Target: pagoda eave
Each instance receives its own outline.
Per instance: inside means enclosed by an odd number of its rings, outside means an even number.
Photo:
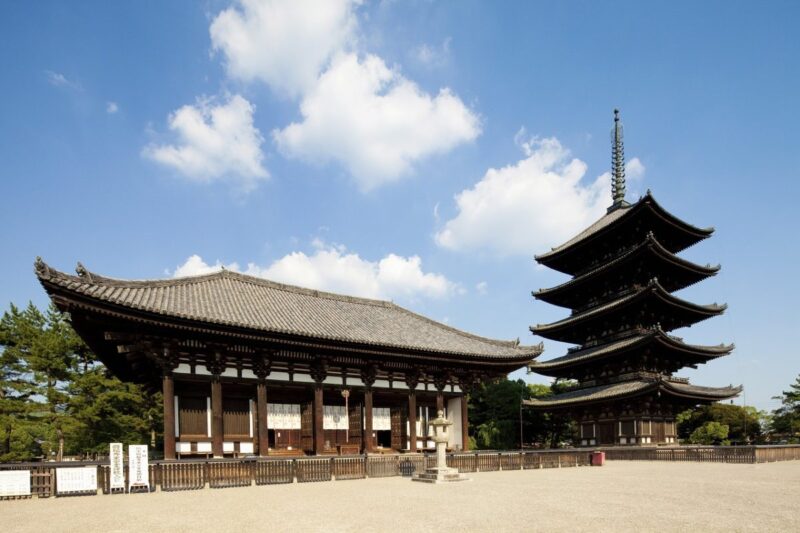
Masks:
[[[668,398],[672,398],[678,401],[688,401],[698,403],[709,403],[735,397],[742,391],[742,387],[705,387],[662,380],[644,380],[640,379],[571,390],[549,398],[523,400],[524,404],[536,409],[572,409],[594,404],[620,401],[648,394],[658,393]]]
[[[671,295],[654,279],[645,287],[607,303],[576,314],[556,322],[548,324],[533,326],[529,329],[535,334],[553,340],[581,344],[598,332],[607,329],[608,325],[626,315],[630,321],[646,312],[650,318],[654,317],[664,331],[669,331],[694,324],[706,319],[723,313],[727,306],[714,304],[710,305],[698,305]]]
[[[622,225],[659,227],[660,240],[665,243],[669,241],[668,249],[673,253],[679,252],[712,235],[714,228],[700,228],[683,221],[660,206],[649,191],[631,206],[621,206],[609,212],[577,236],[563,244],[552,249],[548,252],[534,256],[537,262],[555,270],[573,275],[579,270],[579,265],[586,263],[579,256],[586,255],[586,248],[602,241],[605,236],[620,229]],[[637,224],[637,220],[643,217],[650,220],[648,224]]]
[[[606,285],[612,285],[622,272],[630,272],[625,279],[636,279],[636,272],[647,272],[650,277],[656,276],[660,279],[669,280],[664,283],[667,292],[680,290],[717,274],[720,269],[719,265],[715,266],[704,266],[683,259],[669,251],[650,232],[641,243],[613,260],[559,285],[533,292],[532,296],[537,299],[555,305],[572,309],[576,308],[575,302],[586,301],[587,286],[591,297],[591,288]]]
[[[569,377],[575,369],[609,360],[630,357],[647,350],[663,359],[675,360],[687,365],[703,364],[709,361],[728,354],[734,349],[734,345],[703,346],[687,344],[666,334],[661,329],[650,332],[633,336],[617,341],[581,350],[576,350],[560,357],[545,361],[533,361],[528,366],[529,371],[553,377]]]

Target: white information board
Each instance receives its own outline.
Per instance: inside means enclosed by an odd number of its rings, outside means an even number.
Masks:
[[[76,467],[56,468],[56,494],[66,494],[80,492],[89,492],[97,490],[97,466],[87,466],[85,467]]]
[[[109,487],[112,491],[119,489],[125,490],[125,484],[123,458],[123,447],[122,443],[110,443],[109,453],[110,465],[110,483]]]
[[[6,471],[0,471],[0,497],[9,496],[28,496],[31,494],[30,475],[30,470],[10,470]]]
[[[149,490],[148,445],[129,445],[129,479],[128,490],[130,491],[131,487],[145,487]]]

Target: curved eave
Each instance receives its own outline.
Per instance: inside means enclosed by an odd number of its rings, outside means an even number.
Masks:
[[[526,346],[518,345],[512,341],[485,340],[504,349],[513,349],[513,353],[503,353],[487,354],[442,350],[410,345],[398,345],[320,335],[312,336],[274,329],[246,327],[238,324],[221,321],[209,321],[133,307],[94,297],[95,290],[77,291],[64,286],[73,283],[86,283],[79,278],[65,274],[45,265],[43,270],[37,263],[37,277],[48,294],[54,299],[59,298],[88,311],[99,313],[138,323],[148,323],[162,327],[200,332],[205,334],[245,338],[254,341],[261,339],[273,342],[290,341],[299,345],[314,346],[330,345],[332,348],[342,346],[369,353],[381,353],[402,358],[408,356],[441,358],[454,362],[470,363],[516,369],[529,363],[543,352],[543,345]],[[477,336],[443,325],[448,329],[476,338]],[[432,321],[402,308],[398,308],[421,319]],[[93,279],[107,279],[93,274]]]
[[[687,357],[699,362],[705,362],[728,354],[734,349],[734,345],[703,346],[686,344],[668,335],[660,329],[656,329],[655,331],[642,335],[583,350],[576,351],[563,356],[546,361],[533,361],[528,366],[529,370],[540,374],[555,377],[563,377],[564,372],[598,361],[616,358],[647,346],[656,343],[683,354]]]
[[[672,265],[698,278],[691,283],[685,284],[672,290],[679,290],[708,277],[716,275],[720,269],[720,266],[703,266],[684,259],[670,252],[650,232],[643,242],[614,259],[603,265],[557,286],[537,291],[532,293],[535,298],[555,305],[566,307],[571,307],[564,303],[564,298],[587,283],[599,279],[605,274],[609,273],[638,258],[645,253],[649,253],[655,258],[662,261],[668,265]]]
[[[631,382],[624,382],[570,391],[545,399],[537,399],[523,400],[524,404],[536,409],[553,409],[572,408],[618,401],[637,397],[645,394],[658,392],[668,397],[700,403],[710,403],[735,397],[742,391],[742,387],[703,387],[667,381],[656,381],[638,380]]]
[[[715,228],[699,228],[682,220],[665,210],[655,199],[649,189],[646,194],[630,207],[622,207],[611,211],[592,225],[600,225],[596,231],[584,231],[585,235],[581,238],[581,234],[561,245],[553,248],[549,251],[535,256],[536,261],[546,266],[559,270],[555,265],[563,258],[593,241],[601,238],[645,209],[649,209],[654,215],[683,233],[690,237],[689,240],[695,243],[709,237],[713,232]],[[609,217],[609,221],[603,224],[603,220]]]
[[[721,314],[728,307],[724,305],[700,305],[675,297],[668,292],[654,279],[646,286],[634,293],[619,298],[610,302],[550,324],[539,325],[530,328],[534,334],[554,340],[562,340],[561,334],[577,326],[610,314],[618,310],[634,304],[648,297],[653,297],[677,310],[681,310],[693,314],[698,321]]]

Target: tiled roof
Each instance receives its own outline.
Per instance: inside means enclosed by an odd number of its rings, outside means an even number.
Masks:
[[[707,387],[669,381],[639,379],[628,381],[572,390],[549,398],[524,400],[525,404],[535,408],[564,407],[586,403],[639,395],[643,393],[658,389],[664,393],[704,401],[713,401],[722,400],[734,397],[741,392],[742,387]]]
[[[556,286],[534,292],[533,296],[540,298],[559,293],[591,280],[606,272],[610,271],[638,253],[649,250],[658,257],[677,265],[681,268],[696,273],[701,277],[713,276],[720,270],[720,266],[703,266],[686,260],[670,252],[660,244],[651,231],[646,237],[644,241],[610,261],[603,264],[596,268]],[[680,286],[677,290],[685,287]]]
[[[524,404],[536,407],[558,406],[609,399],[636,394],[646,390],[655,386],[655,382],[643,380],[637,380],[633,381],[629,381],[573,390],[544,399],[536,399],[524,400]]]
[[[636,291],[611,301],[607,303],[573,315],[549,324],[540,324],[530,329],[534,334],[542,335],[555,330],[561,330],[579,323],[622,307],[626,304],[645,296],[647,293],[651,293],[668,304],[683,308],[704,317],[720,314],[728,307],[724,304],[699,305],[676,297],[672,295],[661,286],[655,278],[648,285]]]
[[[111,279],[88,272],[79,265],[79,276],[68,275],[50,268],[38,259],[35,272],[50,294],[67,292],[115,307],[207,324],[230,326],[259,331],[378,346],[469,356],[514,359],[532,359],[541,353],[542,346],[521,346],[518,341],[501,341],[476,336],[434,321],[386,301],[352,297],[286,285],[225,270],[207,275],[163,280],[137,281]]]
[[[734,346],[721,344],[716,346],[693,345],[687,344],[668,335],[660,329],[656,329],[651,332],[633,336],[613,342],[580,350],[573,351],[563,356],[544,361],[534,361],[529,366],[530,370],[536,372],[566,367],[619,352],[640,344],[644,345],[656,339],[681,350],[691,352],[696,355],[710,358],[722,356],[733,350]]]
[[[642,197],[634,204],[620,206],[611,210],[583,231],[571,239],[545,253],[535,256],[538,261],[544,261],[562,252],[583,241],[588,240],[617,221],[624,219],[628,215],[636,212],[647,206],[657,212],[660,217],[668,220],[672,223],[704,238],[713,233],[713,228],[698,228],[679,219],[662,208],[655,200],[649,190],[646,195]]]

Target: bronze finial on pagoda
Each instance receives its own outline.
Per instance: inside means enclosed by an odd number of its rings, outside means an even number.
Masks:
[[[623,127],[620,121],[619,113],[619,109],[614,109],[614,128],[612,134],[612,208],[625,204],[625,194],[626,190],[625,177],[624,145],[623,140]]]

